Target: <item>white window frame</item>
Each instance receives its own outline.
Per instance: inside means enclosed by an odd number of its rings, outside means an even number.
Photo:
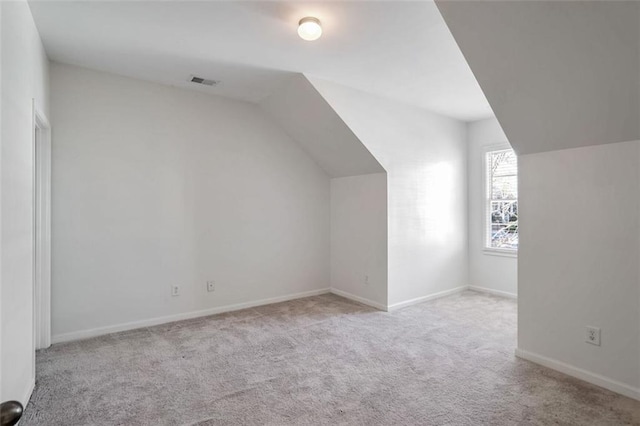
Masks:
[[[489,171],[487,167],[487,154],[494,151],[506,150],[510,150],[513,148],[507,143],[498,143],[483,147],[482,154],[483,188],[484,193],[483,196],[484,211],[483,220],[483,250],[484,254],[489,255],[511,257],[517,257],[518,249],[496,248],[490,247],[490,209],[491,191],[489,185]]]

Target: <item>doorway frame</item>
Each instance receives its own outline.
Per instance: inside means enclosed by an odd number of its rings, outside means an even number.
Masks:
[[[32,102],[33,118],[32,134],[33,162],[33,257],[33,301],[34,349],[42,349],[51,346],[51,128],[48,120],[42,109],[38,105],[34,98]]]

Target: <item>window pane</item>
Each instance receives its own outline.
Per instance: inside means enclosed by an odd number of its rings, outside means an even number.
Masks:
[[[503,150],[501,151],[495,151],[491,153],[492,169],[492,176],[517,175],[517,158],[512,150]]]
[[[518,233],[517,210],[517,202],[513,202],[509,207],[502,205],[497,209],[497,213],[492,215],[492,221],[490,226],[491,238],[491,248],[517,249],[518,245]]]
[[[493,200],[495,201],[491,201],[491,224],[504,224],[512,222],[517,221],[517,201],[497,201]]]
[[[494,176],[492,180],[491,197],[493,199],[508,199],[513,200],[517,199],[517,176]]]
[[[488,203],[487,208],[489,213],[487,227],[489,235],[487,243],[490,248],[517,249],[518,245],[518,207],[517,199],[518,195],[517,182],[517,158],[512,150],[500,150],[487,153],[488,186]]]

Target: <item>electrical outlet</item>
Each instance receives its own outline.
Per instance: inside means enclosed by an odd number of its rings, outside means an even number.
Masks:
[[[215,290],[215,281],[207,281],[207,291],[210,292],[214,292]]]
[[[600,346],[601,342],[600,341],[601,329],[596,327],[587,326],[586,329],[586,342],[597,346]]]
[[[367,287],[370,283],[369,282],[369,276],[367,275],[365,275],[364,282],[364,283]]]
[[[175,297],[180,295],[180,287],[177,285],[172,285],[171,288],[171,296]]]

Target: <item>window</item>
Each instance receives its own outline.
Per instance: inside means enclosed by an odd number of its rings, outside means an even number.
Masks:
[[[490,250],[510,252],[516,252],[518,247],[518,199],[517,176],[517,158],[512,148],[487,151],[485,160],[486,176],[486,218],[485,222],[486,230],[486,239],[485,248]]]

